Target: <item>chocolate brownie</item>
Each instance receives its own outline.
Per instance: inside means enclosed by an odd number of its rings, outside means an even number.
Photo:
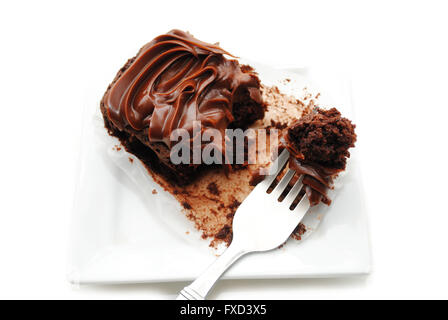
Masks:
[[[180,30],[174,30],[159,36],[141,48],[137,55],[126,63],[119,71],[107,90],[100,104],[106,128],[111,135],[118,137],[127,150],[137,156],[147,166],[175,184],[181,185],[190,183],[203,169],[214,165],[198,164],[172,164],[170,154],[175,142],[171,141],[171,133],[177,129],[185,129],[193,139],[193,123],[197,121],[201,122],[201,131],[211,128],[219,130],[223,135],[226,128],[240,128],[244,129],[257,120],[264,117],[265,106],[261,97],[260,82],[254,70],[248,66],[240,65],[237,60],[224,57],[231,55],[216,45],[203,42]],[[213,142],[201,142],[202,145]]]

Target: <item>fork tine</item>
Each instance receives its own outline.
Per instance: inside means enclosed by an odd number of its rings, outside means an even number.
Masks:
[[[301,221],[306,213],[310,207],[310,203],[308,199],[308,196],[305,194],[297,205],[296,208],[292,211],[294,216],[299,220],[297,221]]]
[[[285,189],[294,175],[296,171],[289,169],[287,173],[283,176],[281,180],[275,188],[271,193],[271,195],[277,199],[278,199]]]
[[[285,149],[284,149],[274,162],[271,167],[268,175],[263,182],[267,189],[270,185],[271,185],[283,168],[289,158],[289,152]]]
[[[292,188],[289,192],[288,194],[282,202],[285,205],[289,208],[299,193],[302,188],[302,185],[303,175],[301,175]]]
[[[299,223],[303,218],[307,212],[310,207],[309,201],[307,196],[305,194],[296,207],[293,211],[287,210],[281,210],[282,214],[278,216],[281,217],[288,226],[289,230],[287,231],[292,233]]]

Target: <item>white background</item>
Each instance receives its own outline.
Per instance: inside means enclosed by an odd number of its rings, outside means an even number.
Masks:
[[[2,149],[0,160],[0,298],[50,298],[73,299],[108,298],[171,298],[185,283],[97,287],[73,287],[66,282],[67,241],[74,192],[82,113],[86,93],[97,89],[94,84],[102,84],[100,95],[121,65],[143,45],[155,36],[174,28],[187,30],[204,41],[219,42],[227,51],[273,65],[297,65],[341,70],[351,78],[356,115],[372,246],[373,272],[369,277],[346,279],[269,280],[261,281],[224,281],[218,284],[211,298],[291,298],[300,299],[323,298],[448,298],[448,235],[447,184],[448,46],[448,8],[445,1],[211,1],[122,1],[72,1],[22,1],[0,2],[0,126]]]

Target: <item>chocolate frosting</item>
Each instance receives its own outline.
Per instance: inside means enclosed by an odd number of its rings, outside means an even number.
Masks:
[[[225,58],[224,54],[231,55],[216,45],[206,43],[196,39],[188,33],[178,30],[173,30],[165,34],[157,37],[142,48],[129,66],[122,75],[111,87],[104,99],[108,117],[119,130],[129,129],[139,132],[147,129],[147,135],[150,142],[162,142],[171,147],[170,135],[173,130],[180,128],[186,129],[191,133],[193,129],[193,121],[201,121],[202,129],[212,128],[223,130],[234,120],[232,113],[232,105],[239,90],[245,89],[253,100],[261,101],[258,78],[249,70],[240,67],[237,61]]]
[[[294,157],[290,157],[289,164],[289,168],[295,170],[298,175],[305,175],[302,181],[311,206],[317,205],[322,202],[328,205],[331,203],[331,199],[328,198],[327,192],[329,188],[332,188],[333,176],[343,170],[335,169],[325,168],[315,164],[306,164]]]
[[[342,170],[324,167],[315,163],[309,163],[305,161],[303,156],[297,149],[290,139],[289,135],[287,133],[282,139],[281,146],[286,148],[290,152],[289,167],[295,171],[299,175],[304,175],[302,182],[309,201],[311,206],[314,206],[322,202],[330,206],[331,200],[327,194],[328,189],[332,188],[333,180],[333,176]]]

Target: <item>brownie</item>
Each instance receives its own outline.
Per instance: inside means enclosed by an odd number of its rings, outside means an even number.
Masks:
[[[201,124],[201,133],[209,128],[219,130],[223,136],[226,128],[246,128],[257,120],[264,118],[265,106],[261,98],[260,81],[251,66],[240,65],[237,60],[225,57],[232,56],[217,45],[203,42],[180,30],[172,30],[166,34],[160,35],[140,49],[136,56],[131,59],[121,68],[103,96],[100,105],[106,128],[111,135],[116,136],[127,150],[135,155],[149,168],[157,172],[174,184],[183,185],[192,182],[199,173],[208,168],[222,165],[195,164],[191,161],[185,164],[173,164],[169,155],[176,142],[170,141],[171,134],[178,129],[184,129],[193,137],[193,124],[198,120]],[[208,143],[216,143],[212,142],[201,142],[202,148]]]
[[[291,125],[286,132],[284,141],[285,146],[289,151],[291,155],[289,162],[289,167],[298,173],[304,175],[303,182],[305,190],[311,205],[316,205],[321,202],[329,205],[331,202],[327,195],[327,190],[332,187],[333,178],[340,172],[345,170],[347,158],[350,157],[349,148],[353,147],[356,141],[355,126],[351,121],[346,118],[342,117],[340,112],[334,108],[327,110],[316,108],[315,112],[306,115]]]

